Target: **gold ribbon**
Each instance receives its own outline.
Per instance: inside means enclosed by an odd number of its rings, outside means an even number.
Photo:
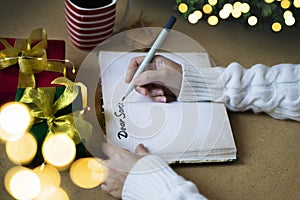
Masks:
[[[48,127],[48,132],[46,137],[50,136],[57,133],[61,133],[66,134],[72,138],[76,144],[79,144],[81,141],[80,133],[87,135],[92,135],[92,125],[83,119],[83,116],[80,110],[72,112],[68,114],[60,116],[54,116],[58,111],[68,106],[75,100],[79,93],[79,87],[75,86],[66,86],[64,91],[54,103],[56,88],[54,87],[32,88],[26,88],[22,97],[19,101],[26,104],[31,108],[31,113],[35,120],[35,124],[40,123],[46,120]]]
[[[1,70],[14,65],[17,64],[19,65],[19,76],[18,87],[20,88],[31,87],[35,88],[36,86],[34,74],[41,71],[47,71],[63,73],[65,77],[66,71],[66,67],[62,62],[51,61],[47,60],[46,47],[47,49],[47,32],[43,29],[35,29],[31,34],[28,40],[17,39],[13,48],[5,39],[1,38],[0,37],[0,41],[6,48],[0,51],[0,70]]]
[[[73,82],[67,78],[65,77],[59,77],[57,78],[50,83],[53,84],[58,84],[68,86],[79,86],[81,90],[82,98],[82,106],[84,110],[87,106],[87,88],[83,83],[79,82]]]

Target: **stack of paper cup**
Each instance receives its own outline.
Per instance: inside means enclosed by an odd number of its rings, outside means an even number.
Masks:
[[[113,33],[114,26],[116,13],[116,4],[117,0],[113,0],[110,4],[102,7],[92,8],[83,8],[76,5],[70,0],[65,0],[65,16],[68,33],[73,44],[80,49],[84,49],[88,50],[93,48],[106,39],[110,37]]]

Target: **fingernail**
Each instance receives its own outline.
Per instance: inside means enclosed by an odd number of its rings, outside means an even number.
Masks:
[[[165,103],[166,101],[166,97],[160,97],[158,98],[159,102]]]
[[[137,88],[136,91],[141,94],[145,96],[146,95],[144,90],[141,88]]]

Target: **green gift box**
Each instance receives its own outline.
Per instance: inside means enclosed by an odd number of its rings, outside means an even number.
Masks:
[[[85,134],[92,129],[91,125],[83,119],[82,113],[83,107],[83,100],[82,93],[79,86],[57,86],[55,87],[27,88],[18,88],[16,95],[15,101],[24,103],[29,106],[32,115],[34,119],[34,123],[28,131],[33,135],[37,142],[38,146],[36,155],[29,165],[25,165],[28,167],[33,168],[44,163],[44,159],[42,153],[42,147],[43,143],[47,137],[58,132],[66,134],[72,138],[76,145],[76,159],[88,156],[89,154],[84,145],[85,141],[82,141],[80,137],[80,131],[85,131]]]

